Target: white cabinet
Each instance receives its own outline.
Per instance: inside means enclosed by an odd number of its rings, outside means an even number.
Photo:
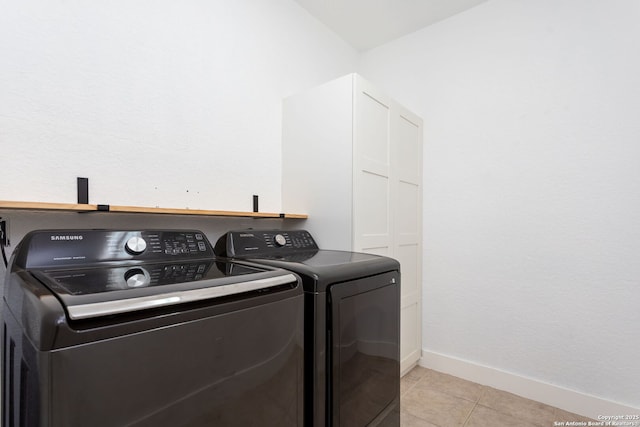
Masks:
[[[377,90],[358,75],[351,74],[285,100],[283,105],[282,186],[282,207],[283,211],[304,212],[310,215],[304,226],[314,235],[322,248],[367,252],[396,258],[401,264],[401,373],[413,366],[421,356],[421,277],[422,227],[422,120]]]

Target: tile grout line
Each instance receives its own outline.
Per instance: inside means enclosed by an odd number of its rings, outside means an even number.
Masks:
[[[470,411],[469,412],[466,418],[461,427],[463,427],[467,426],[473,412],[476,408],[478,406],[479,402],[486,391],[486,386],[482,385],[482,391],[479,395]]]
[[[419,379],[415,381],[410,381],[414,384],[412,384],[402,393],[400,397],[402,398],[402,396],[407,394],[409,392],[419,383],[422,378]]]

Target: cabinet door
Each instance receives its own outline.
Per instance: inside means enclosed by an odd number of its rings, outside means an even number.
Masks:
[[[393,144],[392,168],[394,172],[392,192],[394,196],[395,206],[394,222],[393,255],[401,264],[401,372],[405,371],[416,363],[421,356],[421,284],[422,232],[422,137],[423,127],[421,119],[399,106],[394,106],[392,126]]]
[[[391,143],[391,101],[356,75],[354,79],[353,101],[354,105],[353,148],[353,250],[387,256],[392,256],[392,224]]]

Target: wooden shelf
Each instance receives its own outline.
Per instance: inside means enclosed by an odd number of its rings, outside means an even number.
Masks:
[[[0,201],[0,209],[21,210],[54,211],[81,212],[107,212],[130,213],[153,214],[191,215],[208,216],[233,217],[268,218],[301,219],[306,219],[309,217],[305,214],[269,213],[263,212],[226,211],[216,210],[186,209],[148,207],[85,204],[48,203],[40,202]]]

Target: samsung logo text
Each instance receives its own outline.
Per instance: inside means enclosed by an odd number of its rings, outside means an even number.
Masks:
[[[52,235],[51,238],[52,241],[78,241],[83,240],[83,236],[81,235]]]

